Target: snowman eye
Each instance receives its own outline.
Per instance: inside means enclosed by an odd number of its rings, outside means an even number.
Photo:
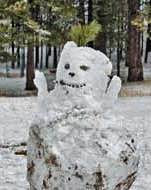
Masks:
[[[81,70],[86,71],[89,69],[90,69],[90,67],[83,65],[81,65],[80,68]]]
[[[70,64],[65,64],[64,68],[66,69],[70,69]]]

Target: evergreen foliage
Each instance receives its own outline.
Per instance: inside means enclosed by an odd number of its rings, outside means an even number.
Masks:
[[[70,31],[69,35],[71,39],[72,40],[76,42],[79,46],[83,46],[87,45],[88,42],[94,41],[97,35],[101,30],[101,26],[98,22],[94,20],[94,22],[93,20],[90,24],[86,24],[84,25],[80,24],[72,26]]]
[[[36,48],[36,56],[39,56],[39,48],[41,48],[41,52],[45,52],[42,49],[45,45],[47,50],[52,46],[54,46],[56,56],[58,56],[58,49],[62,48],[66,41],[71,40],[75,41],[80,46],[90,45],[97,49],[98,49],[105,53],[111,58],[112,58],[113,53],[117,55],[117,74],[120,75],[120,65],[121,61],[126,61],[128,56],[128,29],[130,24],[129,21],[129,15],[128,0],[62,0],[64,1],[48,0],[0,0],[0,62],[6,62],[10,61],[14,64],[15,59],[20,58],[19,49],[22,48],[27,47],[29,44]],[[148,25],[151,25],[151,11],[150,0],[139,0],[140,6],[131,22],[131,24],[143,33],[148,27],[148,34],[150,34]],[[41,54],[41,58],[37,58],[36,68],[40,62],[38,61],[43,59]],[[48,56],[47,59],[47,67],[48,69]],[[18,53],[16,53],[16,49],[18,49]]]

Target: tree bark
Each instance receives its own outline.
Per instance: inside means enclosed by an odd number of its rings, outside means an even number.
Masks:
[[[15,52],[15,45],[13,40],[12,42],[11,48],[12,50],[12,56],[14,56]],[[15,67],[15,64],[14,57],[11,64],[12,69],[16,68]],[[14,21],[12,18],[12,30],[15,26]],[[13,35],[12,33],[12,37],[13,39]]]
[[[54,50],[53,61],[53,68],[57,68],[57,50],[56,46],[54,46]]]
[[[46,46],[46,65],[45,66],[48,70],[49,64],[49,56],[51,56],[51,46]]]
[[[102,26],[102,30],[98,35],[95,41],[95,49],[99,50],[106,54],[106,45],[107,39],[106,32],[106,28],[107,16],[105,8],[106,9],[105,3],[107,2],[104,0],[98,0],[97,2],[97,6],[100,7],[97,12],[96,15],[97,13],[97,20]]]
[[[146,44],[145,57],[144,62],[147,63],[148,58],[148,54],[151,50],[151,41],[149,37],[147,37]]]
[[[148,55],[148,54],[151,50],[151,25],[149,22],[148,27],[148,28],[147,32],[149,37],[147,37],[146,44],[145,57],[145,58],[144,62],[147,63]],[[151,17],[151,12],[150,10],[149,17],[150,19]],[[151,0],[150,0],[149,5],[151,8]]]
[[[41,39],[41,51],[40,64],[40,69],[44,68],[43,67],[43,41]]]
[[[26,86],[25,90],[35,90],[37,89],[34,83],[35,73],[34,58],[34,44],[33,46],[32,42],[28,41],[27,57],[26,75]],[[34,0],[28,0],[29,5],[29,9],[31,17],[34,18],[34,14],[35,12],[32,5],[33,1]]]
[[[80,22],[81,24],[85,24],[85,9],[84,4],[85,0],[79,0],[79,6],[78,11],[79,9],[78,14],[78,18],[80,18]]]
[[[18,46],[17,49],[17,66],[19,69],[20,65],[20,46]]]
[[[38,68],[39,62],[39,43],[38,36],[36,40],[35,55],[36,53],[35,60],[36,58],[35,63],[35,68]]]
[[[34,63],[34,48],[32,44],[28,44],[27,58],[27,62],[26,75],[26,88],[24,89],[29,90],[36,90],[36,87],[33,80],[35,78]]]
[[[104,32],[100,32],[97,37],[95,43],[95,49],[99,50],[105,54],[106,54],[106,42],[107,38],[105,33]]]
[[[93,18],[93,0],[88,0],[88,23],[92,22]]]
[[[39,64],[39,35],[37,35],[36,38],[35,55],[35,68],[38,68]],[[33,18],[34,18],[36,22],[38,22],[40,17],[39,15],[40,11],[40,5],[36,5],[33,9],[32,11],[31,9],[32,13],[31,13]]]
[[[128,28],[128,42],[127,63],[129,68],[128,75],[128,81],[142,81],[143,79],[143,67],[141,61],[141,54],[140,37],[140,32],[138,28],[137,30],[137,27],[132,25],[132,21],[134,20],[137,15],[137,13],[139,9],[139,0],[128,0],[129,19]]]
[[[22,59],[21,64],[21,71],[20,76],[23,77],[24,77],[24,73],[25,65],[25,47],[22,47],[22,57],[21,61]]]
[[[88,0],[88,23],[91,23],[93,20],[93,1],[92,0]],[[92,41],[88,43],[88,46],[93,48],[93,41]]]

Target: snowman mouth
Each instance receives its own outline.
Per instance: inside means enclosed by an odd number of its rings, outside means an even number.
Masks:
[[[81,88],[87,85],[84,83],[79,83],[81,84],[75,83],[68,83],[62,80],[59,81],[56,81],[56,84],[59,84],[63,86],[67,86],[73,88]]]

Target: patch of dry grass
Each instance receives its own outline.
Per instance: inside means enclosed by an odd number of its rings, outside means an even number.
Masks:
[[[36,96],[37,95],[37,91],[24,91],[26,90],[22,91],[18,91],[16,92],[12,91],[8,91],[0,89],[0,97],[25,97]]]
[[[122,88],[120,92],[120,96],[123,97],[127,97],[142,96],[151,96],[151,80],[145,80],[147,81],[135,82],[129,82],[122,85]]]
[[[20,78],[20,74],[18,73],[8,73],[8,74],[0,72],[0,77],[7,78]]]

